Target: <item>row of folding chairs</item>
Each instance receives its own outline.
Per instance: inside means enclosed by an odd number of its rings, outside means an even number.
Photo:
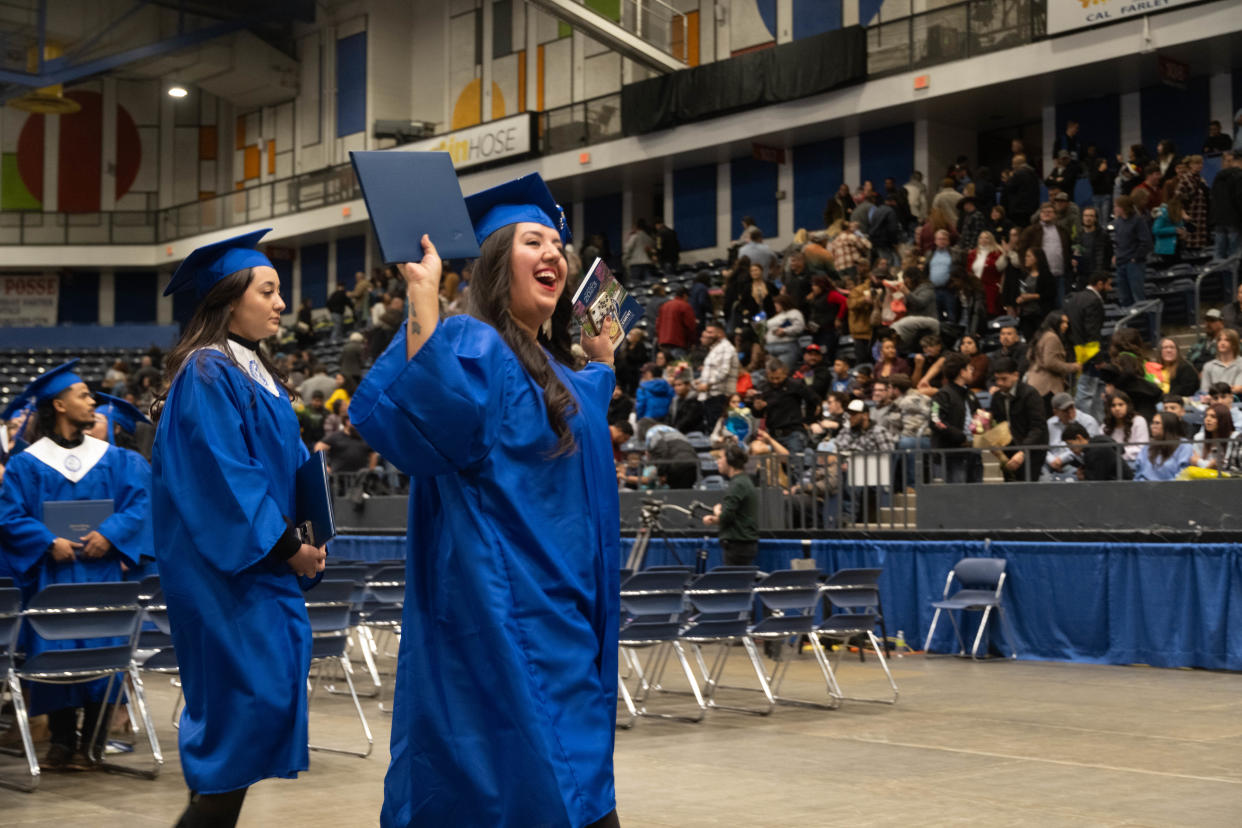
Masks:
[[[619,694],[629,715],[617,724],[628,729],[642,715],[700,722],[711,708],[766,715],[783,703],[835,709],[845,700],[896,703],[899,691],[886,661],[885,646],[874,631],[883,618],[878,586],[880,569],[843,569],[826,578],[815,569],[780,570],[763,576],[755,567],[723,567],[695,576],[688,567],[655,567],[623,575],[621,591],[622,621],[620,633]],[[860,658],[867,647],[875,654],[892,692],[880,698],[847,697],[836,678],[849,644],[858,643]],[[809,642],[827,691],[826,701],[808,701],[782,695],[782,686],[801,640]],[[727,689],[760,693],[764,700],[758,708],[723,704],[717,698],[728,659],[739,643],[747,655],[756,680],[756,687],[731,687]],[[670,692],[662,683],[670,660],[676,660],[697,708],[689,715],[653,711],[647,706],[657,692]],[[770,672],[759,652],[763,642],[774,658]],[[716,650],[709,667],[703,651],[711,646]],[[756,619],[756,598],[763,608]]]

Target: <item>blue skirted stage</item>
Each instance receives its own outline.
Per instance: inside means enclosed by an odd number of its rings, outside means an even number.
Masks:
[[[1029,542],[816,540],[809,543],[809,552],[824,573],[847,567],[882,567],[881,589],[889,636],[902,629],[910,646],[921,648],[933,614],[929,602],[940,598],[947,572],[961,557],[1004,557],[1008,562],[1005,598],[1020,658],[1115,664],[1143,663],[1155,666],[1242,670],[1242,546],[1230,544],[1077,544]],[[716,538],[681,538],[651,541],[646,565],[693,563],[699,548],[708,548],[708,567],[722,563]],[[374,560],[404,558],[404,537],[340,536],[331,543],[332,557]],[[756,563],[765,570],[789,568],[791,560],[804,557],[805,542],[797,540],[763,540]],[[937,651],[955,650],[950,623],[942,619],[933,647]],[[623,538],[623,556],[632,541]]]

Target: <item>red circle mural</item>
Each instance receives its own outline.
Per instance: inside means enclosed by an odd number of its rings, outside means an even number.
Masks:
[[[64,94],[81,105],[80,112],[61,116],[57,163],[58,176],[57,191],[59,211],[72,213],[97,212],[101,207],[103,111],[102,94],[93,91],[71,90]],[[18,171],[26,187],[35,198],[42,200],[44,183],[45,115],[32,114],[27,119],[18,138],[17,157]],[[132,117],[124,107],[118,105],[116,116],[116,199],[127,193],[137,177],[142,155],[139,133]]]

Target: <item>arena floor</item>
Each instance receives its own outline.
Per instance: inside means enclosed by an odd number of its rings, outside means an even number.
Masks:
[[[716,711],[699,725],[645,718],[617,737],[616,768],[621,823],[628,828],[708,826],[909,826],[917,825],[1160,826],[1238,826],[1242,818],[1242,675],[1198,671],[1003,661],[977,664],[953,658],[906,656],[893,666],[903,696],[895,707],[848,702],[837,712],[785,707],[765,718]],[[157,782],[101,773],[47,774],[35,795],[0,790],[0,825],[114,828],[172,825],[185,797],[169,715],[174,696],[165,679],[155,677],[147,685],[167,758]],[[251,789],[241,826],[364,826],[377,824],[386,764],[389,720],[370,701],[365,707],[376,734],[376,751],[367,759],[312,752],[312,769],[297,782],[267,781]],[[322,695],[312,703],[312,740],[344,745],[358,743],[358,723],[347,698]],[[875,664],[851,662],[840,673],[847,693],[879,692]],[[786,688],[790,695],[821,693],[812,660],[795,662]],[[743,680],[742,659],[733,660],[733,678]],[[684,709],[685,698],[669,697],[658,701]],[[2,757],[4,771],[15,769],[12,758]]]

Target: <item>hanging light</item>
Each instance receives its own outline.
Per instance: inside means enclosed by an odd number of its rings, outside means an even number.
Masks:
[[[183,98],[188,95],[188,91],[185,87],[178,84],[173,84],[168,90],[168,95],[174,98]]]

